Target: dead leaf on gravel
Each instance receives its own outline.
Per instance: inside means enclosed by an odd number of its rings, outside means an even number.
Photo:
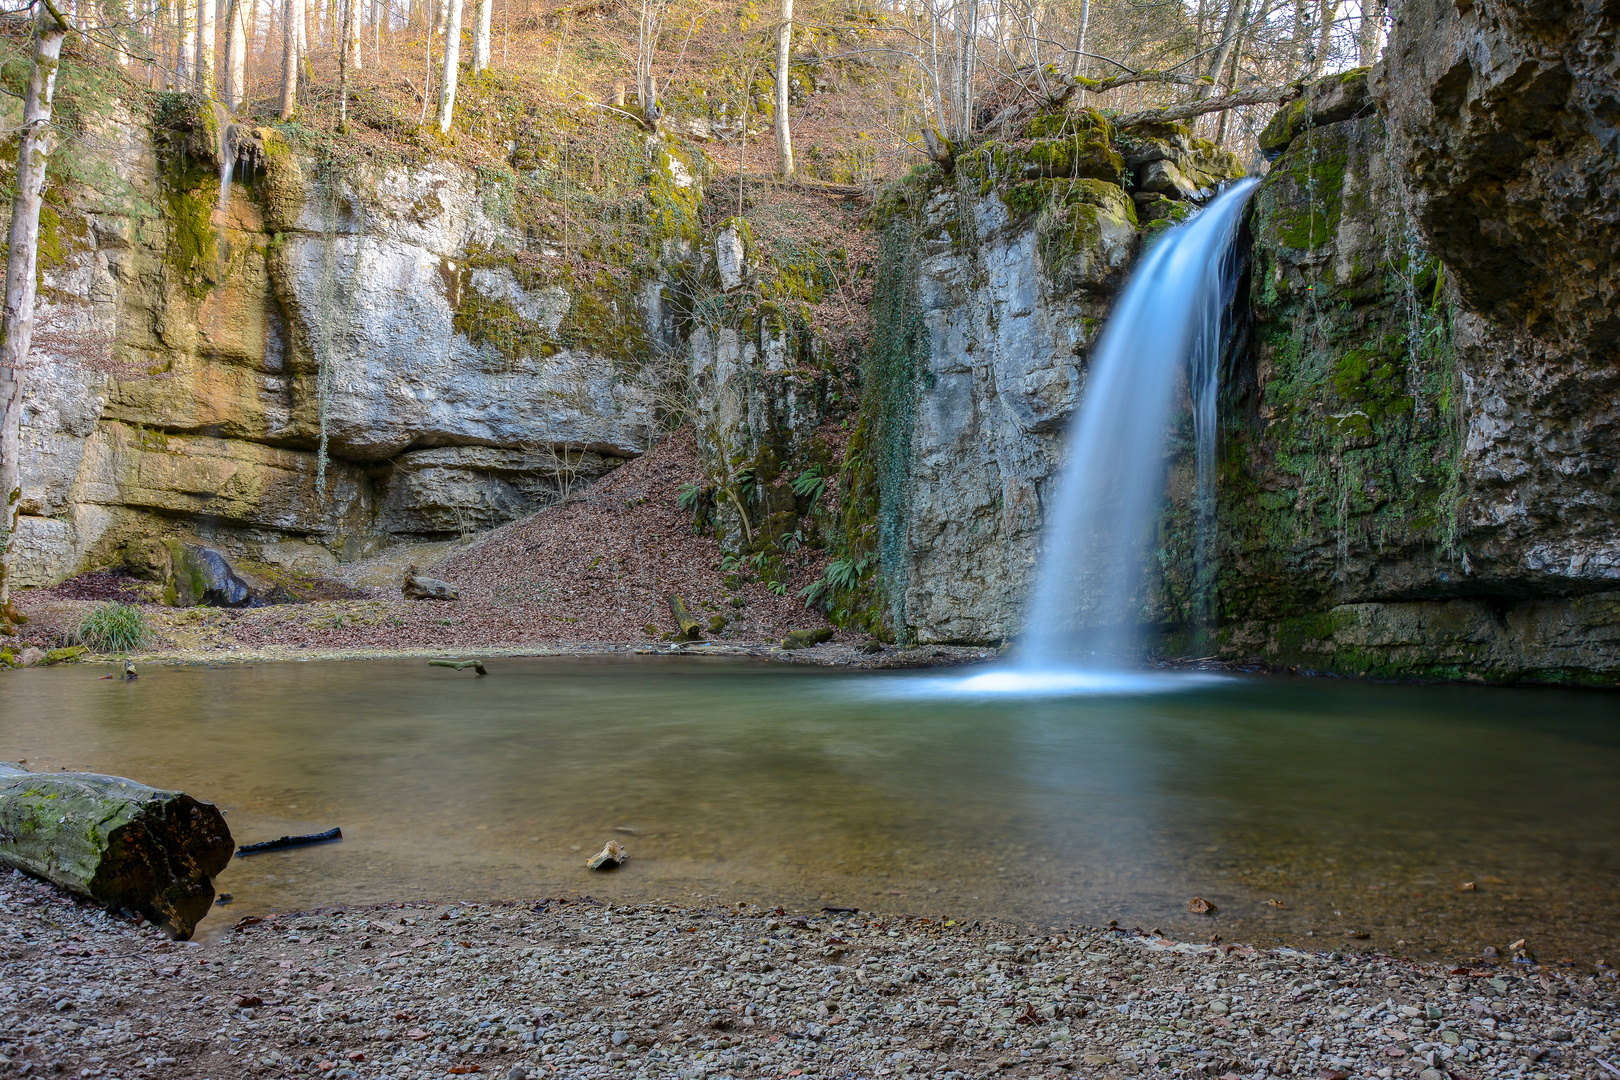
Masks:
[[[1283,902],[1274,898],[1267,901],[1270,906],[1281,909],[1286,909],[1287,905]]]
[[[1217,905],[1201,897],[1195,896],[1188,901],[1187,908],[1190,913],[1199,914],[1212,914],[1218,911]]]
[[[429,1037],[429,1032],[418,1028],[413,1028],[406,1032],[406,1037],[414,1041],[420,1041]]]
[[[232,1003],[235,1007],[242,1008],[248,1008],[261,1006],[264,1004],[263,1000],[259,995],[248,993],[240,993],[233,995]]]

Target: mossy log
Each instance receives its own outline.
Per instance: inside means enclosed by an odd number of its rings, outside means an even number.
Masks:
[[[678,595],[670,594],[667,599],[668,605],[678,627],[677,637],[686,640],[701,640],[703,629],[702,624],[691,612],[683,600]]]
[[[212,880],[230,861],[235,845],[220,810],[180,792],[159,790],[122,778],[90,773],[32,773],[15,765],[0,764],[0,865],[14,867],[118,911],[141,914],[174,939],[187,940],[215,901]]]

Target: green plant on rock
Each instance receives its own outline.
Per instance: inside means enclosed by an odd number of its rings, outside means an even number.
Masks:
[[[807,498],[813,503],[819,500],[826,489],[826,478],[822,475],[820,465],[801,471],[792,482],[791,489],[796,496]]]
[[[147,647],[156,637],[145,615],[134,605],[113,602],[100,604],[82,619],[76,629],[76,637],[80,643],[98,653],[125,653],[134,652]]]

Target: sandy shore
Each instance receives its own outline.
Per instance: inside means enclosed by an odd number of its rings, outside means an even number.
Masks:
[[[18,874],[0,877],[0,1075],[193,1078],[270,1077],[630,1077],[1147,1076],[1367,1078],[1615,1080],[1616,974],[1511,964],[1498,968],[1435,968],[1379,955],[1317,954],[1165,940],[1126,930],[1024,927],[845,913],[607,905],[590,900],[395,905],[247,919],[209,946],[176,943]]]

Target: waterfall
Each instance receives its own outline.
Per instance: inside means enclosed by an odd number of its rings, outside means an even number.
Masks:
[[[220,160],[218,208],[218,259],[223,267],[226,260],[226,239],[229,187],[234,171],[238,149],[238,142],[235,125],[229,122],[229,117],[227,113],[220,120],[220,137],[219,156]],[[216,103],[216,116],[224,112]]]
[[[1029,607],[1023,665],[1028,669],[1114,666],[1137,651],[1144,548],[1165,483],[1165,443],[1173,406],[1185,376],[1192,400],[1198,455],[1198,584],[1207,587],[1214,476],[1215,402],[1226,315],[1236,283],[1234,243],[1243,208],[1256,180],[1236,182],[1189,222],[1167,232],[1149,250],[1127,284],[1093,351],[1083,400],[1068,437],[1069,456],[1047,514],[1044,549]]]

